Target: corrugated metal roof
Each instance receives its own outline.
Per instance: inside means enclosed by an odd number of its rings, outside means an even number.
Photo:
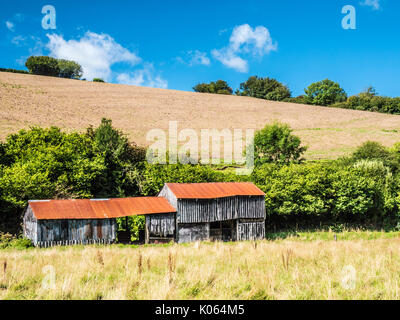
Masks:
[[[36,218],[40,220],[78,219],[99,219],[116,218],[128,216],[151,214],[171,213],[176,211],[165,198],[159,197],[151,197],[141,198],[136,198],[102,199],[97,199],[91,200],[87,199],[71,200],[28,201]]]
[[[168,183],[167,185],[169,189],[173,192],[178,199],[208,199],[229,197],[238,196],[264,196],[265,194],[256,186],[252,183],[245,182],[243,183],[202,183],[188,184]]]

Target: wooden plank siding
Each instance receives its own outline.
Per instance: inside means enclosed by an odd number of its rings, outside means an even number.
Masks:
[[[260,240],[264,239],[265,237],[265,221],[263,220],[253,220],[239,219],[237,225],[237,241]]]
[[[23,218],[23,233],[26,238],[31,239],[32,243],[36,246],[38,242],[38,236],[37,232],[38,228],[38,220],[36,219],[30,206],[29,205],[25,211]]]
[[[176,225],[175,218],[175,213],[171,213],[169,214],[164,214],[146,215],[146,242],[149,243],[151,239],[157,239],[155,238],[164,239],[169,239],[174,240],[175,236]]]
[[[200,199],[178,200],[178,205],[177,210],[179,214],[177,223],[197,223],[225,221],[244,218],[251,219],[265,219],[265,202],[264,197],[246,196],[237,196],[239,197],[234,197],[204,200]]]
[[[208,223],[196,223],[194,224],[178,224],[177,237],[177,242],[182,243],[186,243],[198,241],[205,241],[210,239],[210,224]]]
[[[115,219],[92,219],[90,220],[39,220],[37,223],[37,242],[62,241],[82,241],[95,240],[115,241],[116,237],[116,223]]]

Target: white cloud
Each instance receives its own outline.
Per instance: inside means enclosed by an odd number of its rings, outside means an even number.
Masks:
[[[123,47],[119,44],[110,36],[106,34],[99,34],[88,31],[80,40],[72,40],[66,41],[62,36],[54,34],[48,34],[49,42],[47,46],[50,52],[50,56],[61,59],[66,59],[76,61],[82,66],[83,72],[83,77],[89,80],[98,77],[110,82],[112,75],[111,66],[116,63],[123,62],[129,63],[132,65],[140,64],[141,58],[134,53]]]
[[[9,31],[14,32],[15,30],[15,24],[9,21],[5,21],[7,22],[5,23],[7,28]]]
[[[11,41],[13,44],[18,46],[25,43],[27,41],[27,37],[21,36],[23,35],[20,35],[13,37]]]
[[[137,70],[131,73],[122,73],[117,76],[117,81],[121,84],[125,84],[138,86],[142,86],[167,89],[168,83],[166,80],[162,79],[160,75],[155,75],[154,65],[150,63],[145,63],[143,69]]]
[[[189,63],[191,66],[196,65],[202,65],[209,66],[210,64],[210,60],[207,56],[207,54],[198,50],[193,51],[189,51],[188,53],[191,57],[191,59]]]
[[[218,60],[227,67],[235,70],[239,72],[246,73],[249,69],[247,60],[245,60],[238,56],[236,54],[231,48],[225,48],[218,50],[214,49],[212,52],[213,57]]]
[[[372,7],[373,10],[379,10],[380,8],[380,0],[365,0],[359,3],[364,6],[368,6]]]
[[[227,67],[234,69],[239,72],[248,72],[248,61],[239,56],[241,54],[251,54],[255,56],[261,57],[271,52],[277,50],[277,43],[272,40],[269,30],[263,26],[258,26],[253,29],[248,24],[244,24],[235,27],[230,38],[229,45],[221,49],[216,49],[212,50],[212,55]]]
[[[193,51],[191,50],[185,53],[185,57],[183,58],[179,56],[175,58],[177,62],[190,66],[199,65],[209,66],[211,63],[210,59],[207,55],[207,53],[199,51],[200,50],[195,50]]]

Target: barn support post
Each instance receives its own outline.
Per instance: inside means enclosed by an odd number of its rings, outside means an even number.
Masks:
[[[145,244],[149,244],[149,238],[150,236],[149,227],[148,223],[149,225],[149,220],[148,216],[146,216],[145,221]]]

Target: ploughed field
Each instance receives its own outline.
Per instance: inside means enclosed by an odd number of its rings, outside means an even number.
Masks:
[[[332,233],[310,233],[282,240],[238,243],[196,243],[185,245],[158,245],[140,247],[116,246],[59,247],[55,248],[18,250],[12,249],[0,250],[0,299],[400,299],[400,233],[354,233],[338,234],[336,242]]]
[[[347,154],[367,140],[375,140],[389,147],[400,140],[400,116],[350,110],[276,102],[244,97],[217,95],[111,84],[97,83],[48,77],[0,72],[0,140],[20,129],[36,125],[47,127],[54,125],[69,130],[84,130],[90,125],[98,125],[103,117],[112,119],[114,126],[124,131],[130,139],[141,145],[149,145],[145,135],[152,129],[168,130],[169,121],[178,121],[178,130],[187,129],[194,129],[199,133],[201,129],[251,129],[260,129],[266,124],[275,120],[288,123],[301,138],[303,143],[309,146],[306,157],[310,159],[334,158]]]

